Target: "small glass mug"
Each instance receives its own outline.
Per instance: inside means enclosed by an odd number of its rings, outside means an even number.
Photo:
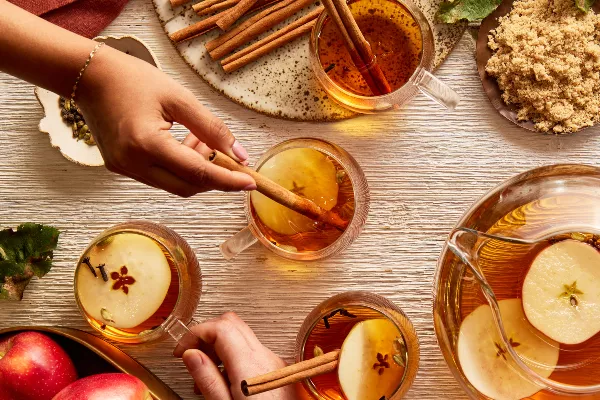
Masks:
[[[75,298],[80,311],[91,327],[106,337],[119,342],[136,344],[159,341],[164,339],[170,335],[174,337],[173,332],[178,326],[188,327],[194,325],[193,315],[199,303],[202,287],[201,270],[197,259],[193,251],[185,240],[171,229],[163,225],[147,221],[135,220],[116,225],[104,231],[94,239],[82,254],[76,267],[74,286]],[[161,324],[138,333],[110,327],[103,324],[91,317],[82,306],[78,292],[77,275],[79,268],[88,268],[83,262],[84,257],[92,247],[112,236],[123,233],[132,233],[145,236],[158,243],[169,260],[170,267],[175,268],[178,276],[176,301],[170,313]],[[172,281],[169,293],[173,285]]]
[[[405,371],[402,379],[398,387],[388,400],[397,400],[403,397],[411,387],[418,372],[420,355],[420,348],[417,334],[412,323],[402,310],[389,300],[379,295],[363,291],[349,291],[334,296],[326,300],[313,309],[304,321],[297,336],[295,348],[295,363],[304,361],[305,348],[313,331],[319,322],[337,310],[353,310],[357,322],[374,317],[383,317],[394,323],[403,337],[406,349]],[[303,380],[303,387],[315,400],[330,400],[330,398],[321,396],[311,379]],[[368,316],[366,311],[359,313],[356,308],[370,311]],[[339,399],[339,393],[332,393],[334,399]],[[331,351],[324,348],[324,352]]]
[[[245,210],[249,225],[220,245],[220,249],[225,259],[231,259],[252,245],[259,241],[268,249],[278,255],[289,259],[306,261],[324,259],[340,252],[347,248],[359,235],[365,223],[368,214],[370,197],[366,178],[360,166],[352,156],[339,146],[323,140],[312,138],[298,138],[285,141],[269,149],[257,162],[255,169],[259,170],[262,165],[275,155],[287,150],[298,148],[309,148],[314,149],[332,158],[345,170],[352,184],[355,204],[353,217],[346,229],[338,239],[330,245],[317,251],[305,252],[293,252],[280,247],[272,243],[261,231],[258,227],[252,212],[250,193],[246,193]]]
[[[342,106],[355,112],[362,113],[375,113],[398,109],[409,101],[420,91],[432,100],[446,108],[452,110],[456,108],[460,99],[456,92],[432,74],[435,55],[433,34],[430,26],[426,18],[419,8],[409,0],[395,0],[409,11],[419,26],[422,40],[422,51],[419,65],[405,84],[391,93],[377,96],[365,96],[354,93],[336,84],[325,71],[319,58],[318,43],[323,26],[328,16],[326,11],[322,12],[312,30],[310,41],[309,55],[311,66],[319,82],[326,92]],[[374,65],[375,59],[369,65]]]

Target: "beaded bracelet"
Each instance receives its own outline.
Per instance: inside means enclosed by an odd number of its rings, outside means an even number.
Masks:
[[[92,59],[96,53],[105,43],[103,42],[99,42],[91,52],[84,65],[81,69],[78,76],[75,81],[75,82],[71,96],[71,99],[74,100],[75,98],[77,88],[80,81],[84,73],[91,62]]]

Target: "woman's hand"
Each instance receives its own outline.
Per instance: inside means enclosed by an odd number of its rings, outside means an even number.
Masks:
[[[254,180],[248,175],[238,172],[232,172],[212,164],[206,159],[211,149],[217,149],[240,161],[245,161],[249,155],[223,122],[203,107],[190,91],[184,88],[158,69],[143,61],[104,45],[97,53],[83,75],[76,93],[76,101],[80,107],[99,147],[107,168],[111,171],[125,175],[144,183],[184,197],[213,189],[225,191],[252,190],[256,188]],[[181,144],[168,132],[174,122],[179,122],[188,128],[191,133]]]
[[[188,350],[184,352],[183,348],[178,345],[173,354],[178,357],[183,355],[183,360],[194,381],[206,400],[245,400],[246,398],[241,391],[241,380],[261,375],[286,366],[284,361],[259,342],[251,328],[234,313],[226,313],[220,317],[203,323],[191,328],[193,333],[204,342],[202,350]],[[253,396],[253,400],[293,400],[297,398],[295,385],[285,387]],[[225,368],[226,376],[222,375],[217,366],[222,362]]]

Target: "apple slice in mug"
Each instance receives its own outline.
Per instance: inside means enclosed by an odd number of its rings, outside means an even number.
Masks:
[[[460,326],[457,348],[459,362],[464,374],[471,384],[481,393],[496,400],[515,400],[525,398],[532,395],[541,390],[539,386],[524,378],[516,371],[513,363],[509,362],[510,356],[501,344],[500,336],[497,331],[490,306],[486,305],[481,305],[465,318]],[[559,344],[554,341],[539,334],[525,317],[520,299],[509,299],[499,301],[499,306],[505,330],[509,336],[510,341],[513,348],[525,363],[542,377],[550,376],[557,364],[559,355]]]
[[[338,376],[341,388],[348,400],[379,400],[384,396],[389,399],[402,382],[405,369],[402,363],[406,364],[406,351],[404,346],[403,354],[398,354],[398,346],[396,342],[403,343],[401,333],[394,323],[386,319],[372,319],[359,322],[353,327],[344,341],[340,352],[338,368]],[[400,356],[400,360],[394,361]]]
[[[533,261],[523,283],[522,296],[525,314],[532,325],[549,337],[563,344],[579,344],[589,339],[600,331],[600,252],[590,245],[576,240],[568,239],[551,245],[540,252]]]

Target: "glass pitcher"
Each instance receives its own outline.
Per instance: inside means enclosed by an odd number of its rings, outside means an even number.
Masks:
[[[544,326],[534,325],[523,290],[527,275],[534,260],[551,245],[565,240],[578,241],[599,248],[600,239],[600,168],[580,165],[557,165],[533,170],[512,178],[487,194],[470,209],[451,233],[439,260],[434,289],[434,323],[439,344],[452,372],[471,398],[510,398],[547,399],[576,396],[600,399],[600,333],[578,344],[566,344],[548,336]]]

